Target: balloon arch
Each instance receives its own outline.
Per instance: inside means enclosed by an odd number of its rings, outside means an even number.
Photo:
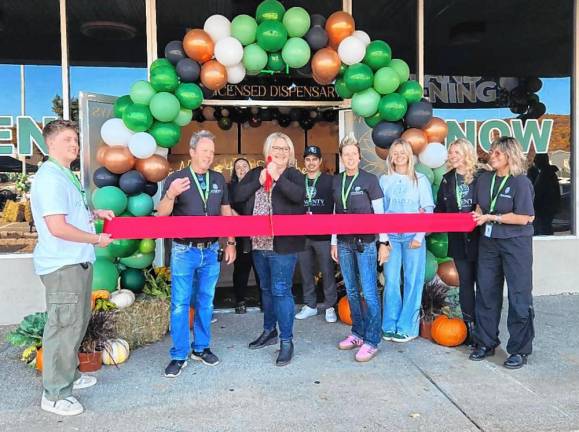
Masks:
[[[340,10],[326,18],[320,15],[311,15],[300,6],[287,9],[277,0],[265,0],[257,8],[255,16],[238,15],[231,21],[221,15],[213,15],[206,20],[203,29],[189,30],[183,40],[169,42],[165,49],[165,58],[155,60],[150,67],[150,81],[141,80],[133,83],[129,94],[118,98],[114,105],[114,118],[107,120],[100,130],[105,145],[97,151],[97,161],[101,166],[92,174],[96,188],[92,196],[94,207],[112,209],[117,216],[148,216],[154,209],[152,197],[157,191],[157,183],[169,174],[167,150],[179,143],[182,127],[190,123],[205,97],[229,84],[240,84],[247,75],[271,74],[289,74],[291,70],[310,66],[313,79],[322,86],[334,83],[337,94],[344,99],[351,99],[352,112],[361,117],[372,130],[372,137],[378,156],[385,158],[387,150],[395,139],[401,137],[409,142],[420,161],[416,168],[433,180],[446,160],[446,150],[443,143],[449,128],[444,121],[432,116],[432,105],[423,99],[423,88],[416,80],[409,80],[410,73],[407,63],[392,56],[392,50],[384,40],[371,40],[367,32],[356,30],[353,16]],[[97,250],[93,289],[116,289],[120,268],[122,287],[126,280],[145,280],[134,273],[150,266],[155,256],[150,240],[118,240],[105,249]]]

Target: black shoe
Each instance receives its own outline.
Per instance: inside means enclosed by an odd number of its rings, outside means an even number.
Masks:
[[[275,329],[269,332],[264,331],[256,340],[252,341],[249,345],[249,349],[258,349],[263,348],[267,346],[277,344],[278,340],[277,335],[277,330]]]
[[[294,348],[292,340],[286,341],[282,340],[280,344],[280,350],[276,362],[276,366],[284,366],[290,363],[292,359],[293,355]]]
[[[174,378],[180,375],[182,369],[186,367],[187,365],[187,361],[185,360],[172,360],[166,368],[164,373],[165,377]]]
[[[511,354],[504,363],[503,363],[506,368],[511,369],[518,369],[522,367],[527,363],[527,359],[528,355],[524,354]]]
[[[467,336],[463,344],[464,345],[468,347],[474,347],[475,344],[473,334],[474,336],[474,329],[475,325],[473,321],[465,321],[465,322],[467,329]]]
[[[492,356],[496,353],[494,348],[490,348],[483,346],[479,346],[473,350],[469,357],[470,360],[476,361],[480,361],[487,357]]]
[[[239,302],[238,302],[235,308],[235,313],[238,314],[245,314],[247,311],[246,305],[245,301],[241,301]]]
[[[214,355],[208,347],[202,352],[197,352],[193,351],[191,355],[191,359],[195,360],[200,361],[206,365],[210,366],[214,366],[220,363],[219,358],[215,354]]]

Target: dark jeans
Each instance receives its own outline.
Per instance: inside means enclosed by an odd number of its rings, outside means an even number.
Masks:
[[[305,251],[298,253],[298,258],[302,282],[304,301],[305,304],[312,308],[317,308],[317,302],[316,288],[314,276],[315,274],[316,260],[317,260],[322,276],[324,297],[324,301],[320,306],[321,309],[333,308],[337,300],[337,295],[334,271],[334,265],[330,253],[330,240],[314,240],[306,238]]]
[[[475,322],[475,293],[476,267],[476,261],[470,261],[466,259],[455,259],[454,262],[458,272],[460,281],[459,298],[463,319],[466,321]]]
[[[280,339],[285,341],[293,339],[293,328],[295,304],[292,292],[292,284],[293,276],[297,260],[297,254],[279,254],[273,251],[254,250],[252,253],[255,267],[259,275],[262,304],[264,315],[264,330],[269,332],[276,328],[276,324],[279,324]]]
[[[236,248],[237,252],[236,259],[234,262],[233,277],[234,292],[236,303],[246,300],[247,289],[249,277],[252,268],[253,266],[257,284],[259,287],[259,278],[253,263],[252,255],[250,251],[246,252],[243,251],[243,242],[238,238]]]

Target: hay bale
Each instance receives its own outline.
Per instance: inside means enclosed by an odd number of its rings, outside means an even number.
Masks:
[[[168,331],[169,327],[170,313],[170,305],[169,301],[141,294],[137,298],[133,305],[127,308],[115,311],[115,324],[118,337],[124,339],[128,342],[131,349],[161,340]]]
[[[20,222],[24,221],[24,206],[19,203],[12,200],[8,200],[5,205],[3,212],[3,218],[6,223],[16,222]]]

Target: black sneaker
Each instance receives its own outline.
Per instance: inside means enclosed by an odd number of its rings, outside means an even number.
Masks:
[[[210,366],[214,366],[220,363],[219,358],[215,354],[214,355],[208,347],[202,352],[197,352],[193,351],[191,355],[191,359],[198,361],[200,361],[206,365]]]
[[[187,361],[185,360],[172,360],[166,368],[165,371],[165,377],[174,378],[180,375],[182,369],[187,366]]]

